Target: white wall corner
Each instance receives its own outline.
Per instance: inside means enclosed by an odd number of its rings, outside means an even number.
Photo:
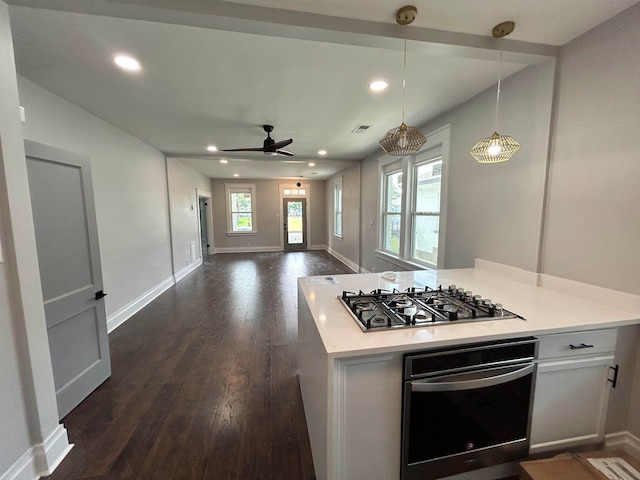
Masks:
[[[155,299],[170,287],[176,283],[173,276],[166,279],[134,300],[107,317],[107,327],[108,333],[110,333]]]
[[[604,446],[608,449],[622,449],[631,455],[635,458],[640,458],[640,439],[629,432],[626,431],[622,432],[618,432],[605,435],[605,441]]]
[[[32,450],[33,464],[35,469],[35,473],[40,476],[47,476],[52,474],[53,472],[73,447],[74,445],[69,443],[67,432],[63,425],[59,424],[57,428],[48,436],[42,444],[33,445]]]
[[[353,272],[358,273],[359,271],[359,265],[345,257],[329,247],[326,251],[340,261],[352,270]]]

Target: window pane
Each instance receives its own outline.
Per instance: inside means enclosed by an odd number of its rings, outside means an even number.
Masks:
[[[284,195],[287,196],[291,195],[291,189],[284,189]]]
[[[399,253],[400,229],[400,214],[385,214],[384,235],[384,250],[393,252],[397,254]]]
[[[338,235],[342,235],[342,213],[338,212],[336,213],[336,217],[335,234]]]
[[[231,205],[232,212],[251,212],[251,193],[231,193]]]
[[[247,231],[252,231],[252,217],[251,213],[232,213],[232,231],[236,232]]]
[[[402,172],[397,172],[386,176],[386,212],[395,213],[401,212],[402,192]]]
[[[416,168],[416,199],[415,212],[440,212],[440,206],[441,175],[442,165],[442,160],[421,165]]]
[[[306,194],[306,189],[299,189],[299,196],[305,196]]]
[[[413,248],[412,257],[419,260],[435,265],[437,264],[439,227],[439,216],[425,215],[414,215]]]

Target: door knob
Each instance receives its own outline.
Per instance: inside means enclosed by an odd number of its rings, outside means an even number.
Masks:
[[[102,291],[104,290],[100,290],[95,293],[95,297],[94,298],[95,300],[99,300],[106,296],[107,294]]]

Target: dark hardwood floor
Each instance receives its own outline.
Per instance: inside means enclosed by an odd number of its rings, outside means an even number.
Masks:
[[[304,480],[315,478],[296,368],[297,306],[296,277],[352,272],[325,252],[293,252],[289,253],[222,254],[207,257],[202,267],[185,278],[109,335],[113,375],[63,420],[74,448],[48,480],[68,480],[156,479],[161,480],[232,479],[255,480],[269,479]]]

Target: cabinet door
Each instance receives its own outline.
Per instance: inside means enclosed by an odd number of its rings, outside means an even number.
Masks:
[[[596,443],[603,440],[606,411],[610,388],[607,380],[610,366],[613,361],[612,355],[587,358],[569,359],[539,363],[535,390],[531,431],[531,445],[530,454],[585,444]]]

